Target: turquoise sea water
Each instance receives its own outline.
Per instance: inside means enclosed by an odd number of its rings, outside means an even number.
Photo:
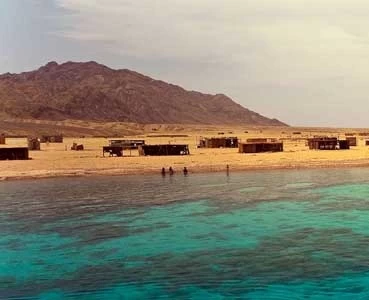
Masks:
[[[178,173],[173,176],[143,176],[73,178],[4,182],[0,183],[0,299],[369,299],[369,169],[323,169],[319,170],[254,172],[223,174],[190,174],[187,178]]]

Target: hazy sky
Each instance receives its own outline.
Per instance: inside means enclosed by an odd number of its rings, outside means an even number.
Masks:
[[[129,68],[153,77],[180,85],[187,89],[210,93],[224,93],[246,107],[270,117],[275,117],[292,125],[369,127],[369,2],[364,0],[158,0],[0,0],[0,73],[32,70],[52,60],[59,62],[94,60],[114,68]]]

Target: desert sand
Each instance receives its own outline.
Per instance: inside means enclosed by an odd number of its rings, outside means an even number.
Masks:
[[[369,147],[364,145],[367,137],[362,133],[366,130],[302,128],[278,128],[209,128],[201,130],[192,128],[183,129],[179,132],[147,132],[140,135],[121,137],[128,139],[145,139],[146,144],[163,144],[168,143],[189,144],[191,156],[149,156],[143,157],[138,155],[138,150],[125,151],[123,157],[103,157],[102,146],[107,145],[109,138],[64,138],[64,144],[41,144],[41,151],[30,151],[31,160],[23,161],[0,161],[0,180],[53,177],[62,176],[112,175],[137,174],[159,174],[162,167],[167,169],[171,166],[179,175],[186,166],[190,173],[225,171],[228,164],[230,172],[245,170],[334,167],[357,166],[369,166]],[[200,136],[208,137],[227,136],[237,136],[241,142],[249,138],[275,138],[282,139],[284,143],[284,152],[276,153],[242,154],[238,152],[238,148],[230,149],[209,149],[196,147]],[[306,138],[316,135],[324,135],[345,138],[345,132],[354,132],[358,139],[358,146],[347,150],[333,150],[329,151],[309,150],[306,144]],[[8,138],[6,147],[15,146],[26,146],[27,139],[23,138]],[[85,151],[71,151],[70,148],[73,142],[85,145]],[[183,137],[162,136],[167,135],[188,135]],[[221,130],[225,135],[218,135]]]

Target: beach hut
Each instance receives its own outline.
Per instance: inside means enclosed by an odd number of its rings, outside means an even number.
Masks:
[[[145,140],[135,140],[119,139],[115,139],[113,140],[109,140],[109,145],[112,146],[118,146],[123,147],[124,150],[137,149],[139,145],[145,145]]]
[[[268,142],[268,138],[250,138],[246,139],[247,143],[266,143]]]
[[[71,150],[76,151],[83,151],[84,149],[84,145],[82,144],[73,143],[72,147],[71,145]]]
[[[239,153],[253,153],[272,152],[283,152],[283,143],[281,142],[256,142],[254,143],[249,142],[245,143],[239,143]]]
[[[350,149],[350,145],[349,141],[345,140],[339,140],[338,142],[339,150],[346,150]]]
[[[123,155],[123,147],[121,146],[103,146],[103,155],[104,157],[106,152],[107,154],[108,152],[109,156],[114,156],[114,155],[118,157],[122,157]]]
[[[335,137],[315,137],[307,140],[307,142],[309,149],[314,150],[312,149],[319,150],[333,150],[337,149],[338,145],[338,139]]]
[[[322,150],[343,150],[350,149],[350,145],[348,141],[346,140],[339,140],[335,137],[315,137],[317,138],[312,138],[307,140],[309,148],[309,149]]]
[[[198,145],[198,148],[237,148],[238,146],[238,138],[236,137],[219,137],[221,138],[215,137],[217,138],[211,137],[213,138],[200,138],[200,141]]]
[[[28,148],[29,150],[38,151],[36,150],[41,150],[40,144],[40,140],[37,138],[28,138]]]
[[[29,152],[28,147],[14,147],[12,148],[8,147],[6,148],[0,148],[0,160],[28,160],[29,158]]]
[[[246,141],[248,143],[268,143],[272,142],[272,143],[280,141],[278,139],[274,138],[247,138]]]
[[[355,137],[346,137],[346,141],[348,141],[350,147],[351,146],[357,146],[357,138]]]
[[[138,149],[140,157],[141,156],[162,156],[181,155],[188,155],[190,154],[188,145],[180,144],[164,144],[162,145],[140,145]]]

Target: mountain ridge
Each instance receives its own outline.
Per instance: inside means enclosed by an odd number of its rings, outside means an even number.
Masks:
[[[223,94],[207,94],[194,91],[188,91],[181,86],[154,79],[138,72],[126,69],[115,70],[93,61],[85,62],[68,62],[60,64],[53,61],[33,71],[23,72],[18,74],[6,73],[0,75],[0,116],[5,117],[13,117],[25,119],[48,120],[58,121],[67,119],[96,121],[170,124],[199,124],[218,125],[222,124],[276,126],[288,126],[278,120],[265,117],[242,106]]]

